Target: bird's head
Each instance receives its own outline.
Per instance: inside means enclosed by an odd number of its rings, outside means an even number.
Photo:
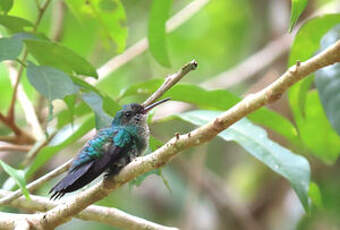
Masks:
[[[146,122],[147,117],[147,113],[153,108],[158,105],[170,100],[170,98],[166,98],[166,99],[161,100],[154,103],[145,107],[139,104],[134,103],[130,104],[123,105],[123,108],[119,111],[116,114],[113,120],[112,125],[115,126],[131,126],[129,125],[138,126],[143,126]]]

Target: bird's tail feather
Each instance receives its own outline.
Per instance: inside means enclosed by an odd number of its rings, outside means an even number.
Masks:
[[[60,181],[48,192],[50,193],[54,192],[53,193],[50,198],[51,199],[58,199],[65,195],[65,193],[71,192],[76,190],[80,188],[79,183],[79,179],[86,174],[92,165],[92,161],[91,163],[83,165],[71,171]]]

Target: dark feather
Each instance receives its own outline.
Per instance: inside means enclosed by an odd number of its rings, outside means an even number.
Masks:
[[[100,175],[107,169],[109,165],[118,160],[122,155],[123,149],[119,148],[120,147],[110,145],[110,147],[105,149],[106,150],[101,158],[95,159],[69,171],[67,175],[56,185],[51,189],[49,193],[54,193],[51,195],[51,199],[56,199],[60,198],[67,193],[71,192],[83,187],[91,182]]]

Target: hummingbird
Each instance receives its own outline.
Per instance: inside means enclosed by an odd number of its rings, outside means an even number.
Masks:
[[[136,157],[141,155],[146,149],[148,145],[150,131],[147,122],[147,113],[156,106],[171,99],[167,98],[147,106],[143,106],[135,103],[124,105],[121,110],[116,113],[113,119],[111,127],[100,129],[92,139],[87,142],[72,162],[71,166],[66,176],[57,183],[50,191],[52,194],[50,199],[59,199],[67,193],[72,192],[81,188],[88,184],[104,172],[106,177],[118,174],[122,168],[132,161]]]

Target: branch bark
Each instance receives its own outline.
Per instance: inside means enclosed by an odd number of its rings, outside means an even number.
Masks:
[[[29,192],[32,192],[43,184],[55,177],[59,175],[68,170],[68,169],[71,165],[72,160],[69,160],[69,161],[60,166],[52,171],[48,173],[36,180],[27,185],[26,187]],[[14,200],[22,196],[22,190],[20,189],[15,190],[17,191],[12,192],[8,195],[0,199],[0,206],[11,203]]]
[[[175,230],[178,228],[169,227],[152,222],[146,220],[126,213],[118,209],[99,206],[95,205],[91,205],[77,215],[75,216],[83,220],[96,221],[106,224],[124,229],[137,230]],[[55,207],[60,203],[56,201],[51,201],[47,198],[39,196],[31,195],[31,201],[27,200],[23,197],[21,197],[10,204],[11,206],[29,211],[37,211],[44,212]],[[16,220],[21,219],[22,216],[7,214],[9,213],[1,213],[0,216],[0,229],[13,229]],[[8,197],[11,192],[0,189],[0,197]],[[25,215],[26,219],[29,220],[33,217],[29,215]],[[3,226],[9,226],[6,228]]]
[[[145,106],[149,105],[153,102],[159,98],[168,90],[179,81],[188,73],[191,71],[196,69],[198,64],[197,63],[195,60],[192,60],[192,61],[184,66],[177,72],[167,77],[164,82],[157,91],[156,91],[141,105]]]
[[[294,66],[288,69],[280,78],[270,85],[256,94],[250,95],[214,120],[186,134],[178,135],[151,154],[136,159],[128,165],[115,177],[104,180],[90,188],[71,198],[67,204],[61,204],[47,212],[35,216],[35,221],[43,228],[52,228],[64,223],[91,204],[105,197],[113,190],[123,185],[137,176],[153,169],[159,168],[169,162],[177,153],[194,146],[200,145],[211,140],[220,132],[247,115],[265,105],[277,101],[289,87],[316,70],[340,61],[340,40],[327,49],[305,62],[299,62]]]
[[[2,144],[4,145],[0,145],[0,152],[7,151],[13,151],[24,152],[28,152],[31,148],[33,146],[22,145],[6,144]]]

